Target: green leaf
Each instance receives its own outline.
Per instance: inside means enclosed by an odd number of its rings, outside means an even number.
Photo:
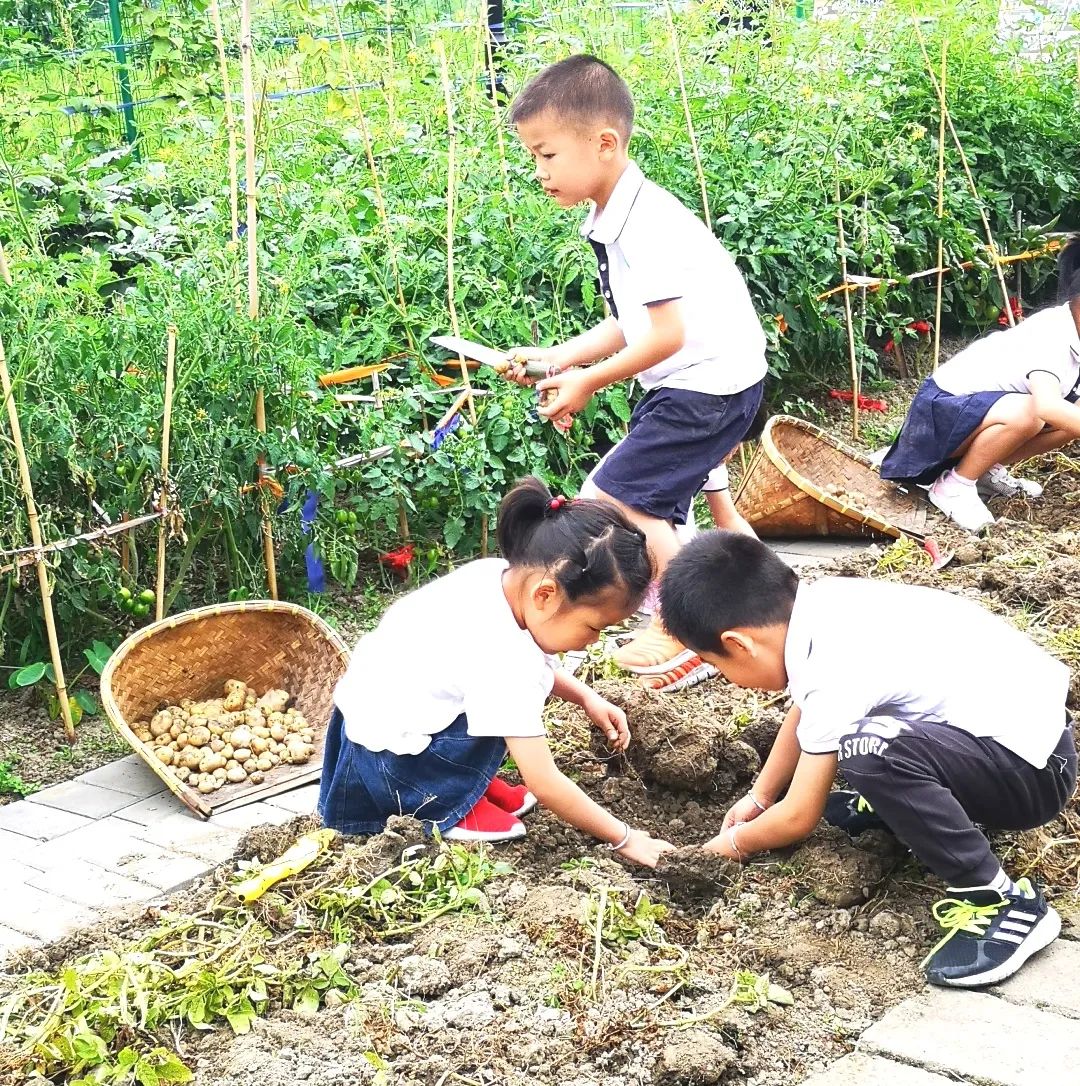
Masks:
[[[768,1001],[779,1005],[790,1006],[794,1005],[795,1001],[793,995],[786,989],[780,986],[770,982],[767,991],[767,997]]]
[[[30,686],[39,681],[46,674],[46,664],[42,662],[35,662],[16,671],[8,681],[12,689]]]
[[[225,1016],[234,1033],[238,1035],[246,1033],[250,1031],[252,1024],[258,1016],[249,1004],[246,1008],[233,1011],[227,1011]]]
[[[82,689],[74,691],[73,699],[79,706],[86,715],[94,716],[99,712],[100,706],[96,698],[89,691]]]
[[[319,1009],[320,999],[318,990],[312,986],[307,986],[300,991],[293,1002],[293,1009],[302,1014],[314,1015]]]

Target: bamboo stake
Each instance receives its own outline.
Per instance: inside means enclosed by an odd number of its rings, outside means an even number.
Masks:
[[[167,351],[161,460],[161,495],[160,510],[162,514],[158,530],[157,571],[155,615],[157,622],[164,618],[165,568],[169,489],[169,454],[177,330],[173,324],[167,329]]]
[[[921,29],[916,21],[914,25],[926,69],[939,100],[939,104],[958,154],[970,190],[976,202],[986,238],[987,245],[1002,294],[1005,314],[1010,328],[1016,324],[1000,258],[983,202],[980,197],[964,150],[954,125],[948,106],[944,88],[932,66]]]
[[[75,731],[61,659],[52,604],[52,598],[47,566],[44,559],[43,542],[29,468],[2,339],[0,337],[0,387],[5,401],[28,519],[32,542],[35,549],[37,575],[51,661],[54,673],[57,696],[68,742],[75,742]],[[4,264],[3,273],[5,285],[12,286],[10,272]]]
[[[507,221],[512,241],[514,237],[514,225],[508,168],[502,122],[502,116],[498,100],[497,85],[497,73],[495,68],[491,34],[488,29],[486,18],[482,17],[481,29],[486,45],[486,57],[490,95],[496,138],[496,143],[505,202],[507,210]]]
[[[937,271],[934,328],[933,359],[932,369],[935,373],[938,369],[940,357],[941,319],[944,274],[945,274],[942,230],[944,213],[944,157],[946,116],[944,107],[939,109],[937,199],[937,215],[939,236],[937,243]],[[941,47],[941,72],[940,81],[941,93],[940,98],[943,103],[946,97],[947,55],[947,39],[942,38]]]
[[[395,126],[395,108],[394,104],[395,94],[395,70],[392,34],[392,0],[386,0],[385,8],[387,70],[387,109],[388,127],[392,133]],[[335,13],[335,19],[337,19],[336,6],[336,0],[332,0]],[[351,83],[356,82],[350,78]]]
[[[669,2],[664,5],[668,27],[688,135],[700,189],[704,219],[707,226],[712,229],[706,182],[699,148],[689,105],[677,33],[671,6]]]
[[[452,332],[456,336],[461,336],[455,298],[455,264],[454,235],[456,190],[456,135],[451,86],[445,49],[441,40],[435,40],[434,49],[439,58],[447,116],[448,148],[447,155],[447,222],[446,227],[448,302]],[[466,390],[470,420],[475,425],[477,418],[469,371],[463,356],[459,354],[462,383]]]
[[[859,371],[855,344],[850,291],[844,291],[845,318],[852,378],[852,432],[855,439],[859,438]],[[836,212],[842,279],[847,282],[847,268],[846,245],[839,180],[838,174],[835,181]]]
[[[222,22],[218,0],[210,0],[210,8],[215,34],[224,103],[225,120],[228,142],[231,238],[233,242],[237,242],[239,237],[239,210],[237,144],[235,118],[233,109],[231,88],[228,72]]]
[[[379,219],[384,231],[388,258],[407,339],[414,354],[416,347],[408,321],[408,312],[404,295],[396,247],[373,150],[373,146],[365,112],[361,103],[350,51],[344,37],[336,0],[329,5],[335,22],[335,27],[363,142]],[[392,93],[388,102],[391,124],[393,118]],[[389,14],[389,1],[386,9]]]
[[[256,171],[255,166],[255,107],[252,62],[251,0],[241,0],[241,52],[244,112],[246,224],[248,271],[248,317],[253,322],[257,321],[259,314]],[[272,599],[278,599],[277,582],[272,527],[265,491],[260,486],[262,511],[262,530],[268,589]],[[255,415],[256,429],[263,435],[266,431],[265,396],[263,388],[256,390]],[[267,474],[265,457],[260,453],[257,462],[260,485]],[[253,356],[258,352],[257,332],[253,337]]]

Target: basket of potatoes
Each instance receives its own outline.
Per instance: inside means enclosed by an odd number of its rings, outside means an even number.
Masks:
[[[333,689],[348,664],[348,649],[335,632],[315,614],[297,605],[270,601],[246,601],[196,609],[152,624],[128,638],[113,655],[102,673],[101,700],[112,725],[177,797],[202,818],[319,779],[325,729],[331,713]]]

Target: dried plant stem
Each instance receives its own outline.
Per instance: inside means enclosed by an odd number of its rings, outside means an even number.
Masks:
[[[855,439],[859,437],[859,370],[855,343],[850,290],[843,293],[845,313],[845,320],[851,369],[852,391],[852,432]],[[835,193],[837,225],[842,281],[846,283],[848,274],[846,251],[847,247],[844,226],[839,180],[838,175],[835,179]]]
[[[371,178],[377,213],[384,232],[388,259],[397,297],[397,301],[411,350],[415,353],[416,347],[408,321],[408,312],[404,295],[396,247],[373,150],[373,146],[365,112],[360,99],[350,50],[345,40],[336,1],[329,4],[335,23],[335,30],[341,50],[343,62],[351,89],[353,103],[364,146],[365,154]],[[393,122],[392,89],[388,103],[391,126]],[[392,52],[389,45],[389,1],[387,5],[388,31],[388,50],[392,59]]]
[[[165,574],[166,543],[169,493],[169,459],[172,405],[173,398],[177,329],[171,324],[167,331],[167,351],[161,455],[161,490],[160,511],[162,515],[158,529],[157,569],[155,616],[159,622],[164,616]]]
[[[7,260],[6,254],[2,242],[0,242],[0,277],[7,286],[12,286],[13,282]]]
[[[940,359],[941,321],[944,269],[943,237],[941,236],[944,214],[944,156],[946,115],[943,107],[939,111],[937,194],[937,206],[936,210],[939,234],[937,244],[937,272],[935,306],[933,356],[932,370],[936,372]],[[943,39],[941,45],[941,73],[940,77],[941,99],[945,100],[947,67],[947,40]]]
[[[215,34],[223,96],[225,121],[228,141],[228,158],[230,197],[231,240],[236,243],[239,237],[238,150],[236,129],[222,23],[218,0],[210,0],[210,10]]]
[[[1016,322],[1014,317],[1000,257],[982,199],[981,199],[964,150],[954,125],[947,103],[944,83],[939,79],[931,63],[922,32],[916,21],[914,25],[927,72],[939,101],[939,105],[960,160],[970,190],[977,204],[989,252],[1002,295],[1004,310],[1009,326],[1014,326]]]
[[[702,162],[689,104],[676,28],[670,3],[665,3],[664,8],[668,26],[676,72],[688,135],[700,189],[704,221],[711,231],[712,225],[706,183]]]
[[[490,95],[504,198],[507,210],[507,221],[512,242],[514,237],[514,221],[511,209],[512,203],[509,182],[509,176],[502,120],[502,113],[499,105],[496,84],[497,75],[495,67],[491,35],[488,30],[485,18],[481,20],[481,32],[485,40],[487,72]]]
[[[436,40],[433,47],[439,58],[446,109],[448,142],[447,157],[447,214],[446,233],[448,301],[452,332],[456,336],[461,335],[455,299],[455,252],[454,247],[456,188],[456,132],[451,85],[445,49],[441,41]],[[477,417],[468,367],[463,356],[459,354],[459,360],[463,386],[465,387],[470,419],[475,425]]]
[[[395,125],[395,66],[393,48],[392,13],[392,0],[386,0],[385,7],[385,26],[387,75],[386,86],[388,126],[392,132]],[[335,19],[337,19],[336,0],[333,5],[335,12]],[[338,28],[340,36],[340,25],[338,21]],[[356,82],[350,78],[351,84]]]
[[[258,253],[257,242],[257,181],[255,165],[255,102],[252,65],[251,0],[241,0],[241,50],[244,114],[246,211],[246,225],[248,272],[248,317],[253,322],[257,321],[259,313]],[[262,533],[269,594],[274,601],[278,598],[275,555],[269,505],[264,489],[260,486],[262,513]],[[255,421],[258,433],[266,433],[265,396],[263,388],[256,390]],[[267,473],[265,458],[260,452],[258,459],[259,484],[263,483]],[[252,351],[255,356],[258,351],[258,337],[253,335]]]
[[[50,655],[56,682],[56,690],[67,739],[72,743],[75,738],[75,731],[61,659],[52,604],[52,597],[47,565],[44,559],[43,542],[29,468],[2,339],[0,337],[0,387],[5,403],[18,465],[21,486],[26,506],[32,543],[35,549],[35,561]],[[10,274],[5,265],[4,284],[11,286]]]

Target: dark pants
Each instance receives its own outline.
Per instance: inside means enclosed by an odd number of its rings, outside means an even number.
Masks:
[[[1077,756],[1070,722],[1045,768],[1038,769],[994,740],[977,738],[960,729],[940,724],[905,723],[883,717],[864,721],[839,743],[839,770],[914,855],[949,886],[958,888],[985,885],[996,877],[1000,866],[985,835],[973,823],[1000,830],[1026,830],[1045,824],[1061,812],[1077,786]]]

